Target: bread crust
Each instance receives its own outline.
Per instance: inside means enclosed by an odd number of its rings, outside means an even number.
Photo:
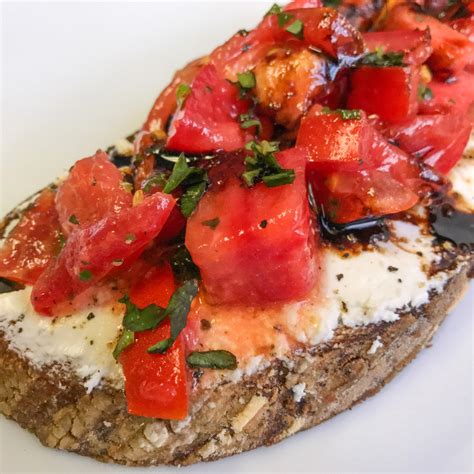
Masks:
[[[137,466],[165,464],[182,465],[214,460],[266,445],[272,445],[299,431],[305,430],[326,420],[376,393],[388,382],[428,344],[442,321],[467,288],[471,267],[466,265],[449,280],[441,294],[432,295],[426,305],[401,315],[397,321],[354,328],[340,327],[329,342],[295,353],[289,361],[276,360],[266,369],[238,382],[224,382],[212,387],[202,387],[197,377],[191,398],[192,414],[185,422],[146,419],[128,414],[123,391],[104,386],[97,387],[88,395],[81,381],[68,371],[57,372],[48,367],[38,370],[9,348],[5,336],[0,331],[0,411],[37,436],[44,445],[70,451],[102,461]],[[373,351],[375,339],[384,345]],[[305,390],[296,397],[295,385]]]

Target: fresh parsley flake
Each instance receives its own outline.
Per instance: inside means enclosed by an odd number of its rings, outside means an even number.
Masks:
[[[237,359],[233,353],[223,350],[211,350],[213,351],[197,352],[191,352],[186,359],[189,366],[193,368],[225,369],[237,369]]]
[[[340,5],[342,0],[323,0],[323,5],[326,7],[337,9]]]
[[[87,269],[83,270],[79,273],[79,279],[82,281],[88,281],[92,279],[93,275],[91,271]]]
[[[433,99],[434,95],[432,91],[428,86],[424,85],[420,85],[418,89],[418,95],[421,100],[426,101]]]
[[[182,83],[177,87],[176,92],[176,99],[178,107],[180,110],[182,108],[187,97],[190,95],[191,91],[191,87],[184,83]]]
[[[206,190],[207,186],[207,174],[206,179],[200,182],[195,184],[188,187],[179,200],[179,205],[182,213],[186,218],[190,216],[196,207],[198,203],[204,194]]]
[[[404,66],[405,65],[403,61],[404,57],[404,52],[389,52],[385,53],[378,47],[375,52],[369,53],[362,58],[361,64],[369,66],[382,67]]]
[[[165,309],[153,304],[150,305],[142,309],[139,308],[131,302],[128,296],[125,296],[118,301],[124,303],[126,307],[123,323],[124,328],[134,332],[138,332],[153,329],[159,325],[166,317]]]
[[[202,225],[210,227],[213,231],[218,226],[220,222],[220,218],[218,217],[208,220],[202,221]]]
[[[180,245],[175,252],[171,255],[170,259],[170,263],[172,267],[175,276],[177,280],[183,282],[187,280],[195,279],[199,280],[200,278],[199,268],[195,265],[189,252],[184,245]]]
[[[257,117],[253,116],[250,114],[240,114],[239,118],[240,122],[240,125],[242,129],[247,129],[252,127],[256,127],[257,129],[257,135],[260,135],[262,129],[262,125],[260,121]]]
[[[303,39],[303,33],[304,25],[302,21],[298,19],[297,19],[287,27],[284,29],[288,32],[292,34],[299,39]]]
[[[166,186],[166,178],[164,174],[160,173],[156,175],[151,177],[144,181],[143,185],[142,186],[143,191],[148,192],[150,192],[153,188],[157,188],[162,189]]]
[[[69,218],[69,222],[76,225],[79,225],[79,222],[77,218],[73,213]]]
[[[135,242],[136,238],[135,234],[130,233],[126,235],[124,240],[126,244],[131,244],[134,240]]]
[[[331,110],[331,109],[327,107],[323,107],[322,112],[322,113],[326,114],[330,114],[335,113],[340,115],[343,120],[361,120],[362,117],[360,109],[337,109]]]
[[[247,90],[254,88],[256,85],[256,81],[254,73],[251,71],[245,71],[247,72],[237,74],[237,79],[239,84],[242,89]]]
[[[119,339],[113,352],[114,359],[118,359],[118,358],[122,351],[134,343],[134,332],[127,329],[123,329],[122,333]]]

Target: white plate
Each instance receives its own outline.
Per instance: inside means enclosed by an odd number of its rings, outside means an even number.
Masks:
[[[1,214],[60,174],[76,160],[110,144],[134,130],[141,124],[156,95],[167,82],[176,68],[211,49],[239,29],[254,26],[271,2],[173,2],[164,3],[3,3],[2,105]],[[377,396],[324,424],[270,448],[265,448],[210,464],[196,466],[180,471],[213,473],[232,472],[472,472],[472,324],[474,293],[472,286],[471,291],[444,324],[434,339],[434,347],[426,350]],[[75,455],[46,449],[32,436],[13,423],[0,418],[0,472],[77,473],[110,472],[143,472],[95,462]],[[155,472],[177,472],[172,467]]]

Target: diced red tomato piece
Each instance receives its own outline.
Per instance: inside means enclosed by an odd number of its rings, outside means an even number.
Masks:
[[[369,50],[373,52],[379,49],[385,53],[390,52],[403,52],[405,56],[403,60],[405,64],[411,64],[420,65],[426,62],[432,52],[431,41],[429,30],[422,31],[417,29],[417,30],[376,31],[364,33],[363,37]]]
[[[339,113],[323,113],[317,109],[309,114],[302,122],[297,139],[297,147],[305,148],[308,153],[308,179],[312,185],[315,198],[322,206],[325,212],[332,221],[338,223],[345,223],[368,217],[375,217],[407,210],[419,201],[416,192],[419,181],[419,170],[415,163],[401,150],[387,142],[371,125],[362,111],[360,119],[343,119]]]
[[[183,106],[182,110],[176,113],[170,127],[169,136],[167,143],[167,148],[192,153],[198,153],[218,150],[231,151],[244,147],[246,141],[246,132],[240,127],[239,115],[247,113],[249,108],[249,102],[239,98],[237,88],[226,80],[219,77],[214,66],[208,65],[201,70],[192,85],[192,89]]]
[[[459,114],[469,114],[472,122],[474,122],[474,114],[472,110],[474,102],[474,75],[465,71],[458,73],[453,77],[446,81],[435,79],[428,84],[432,92],[433,98],[429,100],[424,100],[420,102],[420,114],[430,114],[447,113],[451,112]]]
[[[295,169],[296,175],[295,182],[270,189],[261,183],[247,189],[238,177],[230,176],[221,186],[213,185],[201,200],[196,211],[189,219],[186,234],[186,245],[194,261],[200,269],[203,282],[209,300],[214,303],[229,303],[261,305],[304,297],[315,284],[314,237],[310,220],[305,181],[305,153],[296,149],[290,149],[275,155],[282,167]],[[208,226],[205,222],[219,218],[217,226]]]
[[[315,8],[322,7],[324,3],[320,0],[293,0],[284,7],[284,11],[288,11],[296,9],[311,8]]]
[[[149,113],[146,121],[142,128],[142,132],[137,137],[135,144],[136,152],[139,152],[153,144],[153,134],[160,131],[165,131],[167,125],[170,118],[176,110],[177,106],[176,93],[179,85],[183,84],[190,85],[196,76],[207,61],[207,56],[193,61],[175,73],[172,81],[161,93],[158,97]]]
[[[187,416],[188,408],[188,388],[183,335],[179,336],[170,349],[164,354],[149,354],[146,350],[157,342],[170,336],[170,325],[167,320],[155,329],[135,333],[135,342],[121,353],[120,360],[123,368],[128,412],[138,416],[166,419],[183,419]],[[172,294],[176,288],[173,273],[169,264],[163,264],[158,267],[152,268],[131,291],[129,296],[132,302],[140,308],[155,304],[162,307],[166,307]]]
[[[468,37],[469,41],[474,44],[474,17],[472,14],[469,18],[460,18],[449,22],[449,25],[455,30],[463,34]]]
[[[408,121],[387,128],[384,132],[385,136],[395,141],[404,150],[421,159],[441,173],[447,173],[460,159],[467,144],[472,128],[468,118],[464,114],[451,113],[449,114],[427,115],[420,115]]]
[[[403,29],[407,30],[424,29],[429,28],[432,41],[433,53],[429,60],[429,66],[436,70],[445,70],[458,71],[462,70],[465,66],[474,62],[474,46],[465,35],[455,30],[448,25],[443,23],[436,18],[413,10],[409,4],[400,4],[389,10],[384,29],[389,30],[398,30]]]
[[[390,123],[395,123],[416,115],[418,108],[418,93],[419,75],[418,68],[413,66],[401,67],[383,67],[363,66],[356,69],[350,76],[350,81],[348,103],[348,109],[362,109],[368,114],[377,114],[381,119]]]
[[[360,119],[345,119],[338,113],[323,113],[322,108],[316,105],[301,123],[296,144],[308,151],[308,170],[338,171],[342,169],[350,171],[355,171],[359,169],[365,169],[369,164],[373,164],[370,151],[373,144],[375,131],[368,121],[365,113],[360,111]]]
[[[24,212],[19,222],[9,234],[0,250],[0,277],[15,281],[24,284],[34,284],[54,256],[58,254],[61,248],[61,231],[54,203],[56,193],[47,187],[36,199],[32,205]]]
[[[32,294],[32,302],[35,310],[44,315],[58,315],[70,308],[74,298],[102,280],[115,268],[118,262],[130,262],[131,257],[137,258],[147,245],[158,235],[169,216],[175,203],[174,198],[167,194],[157,193],[145,199],[139,206],[122,210],[119,214],[111,214],[86,228],[78,230],[72,233],[57,260],[51,263],[35,284]]]
[[[61,225],[66,235],[79,227],[86,227],[107,215],[111,213],[118,213],[123,209],[132,206],[132,194],[121,187],[122,175],[115,165],[111,163],[106,153],[99,150],[95,155],[78,161],[73,167],[67,178],[58,188],[56,199],[56,205]]]

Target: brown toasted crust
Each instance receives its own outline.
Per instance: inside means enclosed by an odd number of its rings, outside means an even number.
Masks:
[[[104,461],[133,465],[173,464],[182,465],[217,459],[261,446],[273,444],[297,432],[314,426],[376,393],[427,345],[440,324],[468,286],[469,266],[450,279],[442,294],[432,296],[428,304],[410,313],[403,314],[398,321],[355,328],[340,328],[330,342],[307,351],[294,354],[290,364],[276,361],[264,371],[235,383],[226,382],[212,388],[197,387],[192,399],[193,411],[189,423],[146,419],[127,414],[123,391],[99,387],[88,395],[79,381],[64,371],[58,374],[47,369],[37,370],[8,348],[8,343],[0,332],[0,411],[36,435],[44,445],[74,452]],[[299,401],[295,401],[293,386],[305,383],[306,395]],[[376,337],[384,344],[374,353],[368,353]]]

